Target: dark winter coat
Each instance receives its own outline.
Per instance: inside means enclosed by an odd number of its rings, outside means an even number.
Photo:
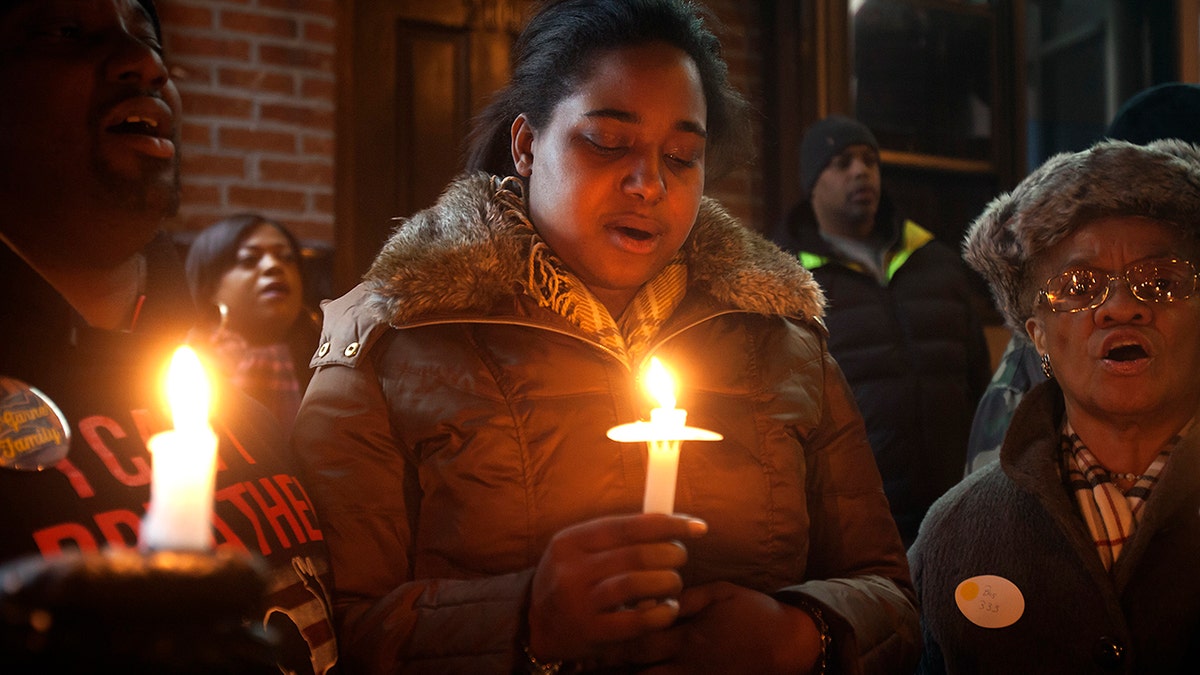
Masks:
[[[925,646],[923,673],[1189,673],[1200,661],[1200,580],[1195,571],[1200,555],[1200,424],[1180,440],[1143,510],[1140,523],[1109,572],[1105,570],[1080,512],[1060,475],[1063,396],[1056,381],[1046,382],[1031,390],[1018,406],[998,461],[974,472],[934,504],[909,555],[922,609]],[[1014,624],[1004,628],[983,628],[969,621],[956,605],[955,590],[959,583],[978,575],[998,575],[1015,584],[1024,599],[1024,612]]]
[[[970,284],[959,255],[914,223],[893,217],[885,199],[876,223],[877,234],[889,244],[892,256],[883,285],[857,263],[838,254],[820,234],[810,206],[806,202],[793,212],[787,232],[776,237],[777,242],[810,269],[828,298],[829,349],[849,381],[865,422],[891,508],[905,544],[910,544],[929,505],[962,477],[970,428],[976,405],[991,376],[989,353],[979,317],[972,304]]]
[[[635,371],[588,336],[520,291],[531,238],[516,226],[524,217],[522,199],[483,174],[453,184],[437,205],[398,228],[357,290],[325,306],[325,324],[314,376],[297,422],[296,447],[309,476],[334,559],[336,610],[346,663],[373,672],[511,672],[519,658],[519,632],[533,571],[552,535],[566,526],[603,515],[640,512],[646,466],[644,447],[607,440],[606,429],[647,416]],[[788,600],[804,595],[827,610],[842,672],[887,672],[916,661],[915,620],[903,548],[891,520],[863,428],[844,380],[824,346],[821,293],[805,271],[767,242],[744,229],[714,202],[706,200],[685,250],[689,272],[688,293],[651,348],[680,375],[679,407],[687,410],[689,424],[722,432],[723,442],[683,445],[675,509],[708,520],[710,534],[690,545],[685,584],[727,580]]]

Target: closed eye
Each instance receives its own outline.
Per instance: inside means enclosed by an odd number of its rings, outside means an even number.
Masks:
[[[584,139],[593,150],[599,154],[609,156],[613,156],[621,154],[626,150],[626,146],[601,143],[589,138]]]
[[[34,32],[37,36],[53,40],[62,40],[71,41],[80,39],[84,34],[83,27],[78,22],[63,20],[59,21],[50,21],[36,27]]]
[[[698,156],[694,158],[688,158],[675,154],[668,154],[667,159],[671,162],[683,168],[694,168],[698,163]]]

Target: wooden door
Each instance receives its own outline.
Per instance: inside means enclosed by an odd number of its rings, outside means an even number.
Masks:
[[[446,184],[461,170],[470,120],[508,78],[510,47],[528,11],[530,0],[342,0],[338,1],[337,77],[334,290],[337,296],[357,283],[396,223],[394,219],[408,216],[432,204]]]

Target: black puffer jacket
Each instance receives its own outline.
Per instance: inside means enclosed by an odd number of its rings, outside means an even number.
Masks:
[[[828,301],[826,320],[830,335],[829,348],[851,384],[866,425],[893,514],[905,543],[911,545],[928,506],[962,477],[969,432],[976,405],[990,377],[990,360],[981,322],[973,308],[968,277],[959,255],[913,222],[897,218],[885,196],[877,217],[876,232],[890,242],[886,284],[882,283],[856,263],[840,256],[820,234],[811,207],[805,202],[792,212],[787,227],[773,238],[784,249],[797,254],[825,291]]]

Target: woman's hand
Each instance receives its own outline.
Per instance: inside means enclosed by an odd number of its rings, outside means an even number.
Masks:
[[[667,632],[667,636],[652,636],[642,642],[661,642],[673,639],[678,646],[674,656],[646,671],[655,675],[698,672],[741,673],[767,674],[772,673],[809,673],[820,658],[821,645],[819,632],[811,616],[803,610],[779,602],[765,594],[726,582],[716,582],[686,589],[681,595],[678,625]]]
[[[529,614],[529,650],[540,660],[613,661],[615,644],[669,627],[678,615],[682,580],[677,570],[687,561],[687,551],[681,541],[702,536],[708,529],[703,521],[688,517],[657,514],[640,514],[599,518],[560,530],[551,540],[533,576]]]

